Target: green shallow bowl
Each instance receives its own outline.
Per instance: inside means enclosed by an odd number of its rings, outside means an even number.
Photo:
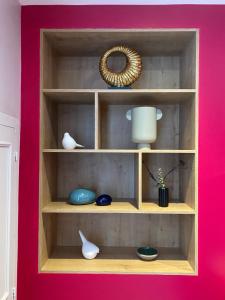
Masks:
[[[136,254],[137,252],[137,256],[143,260],[144,260],[148,261],[156,259],[158,256],[158,251],[156,249],[149,247],[140,247],[139,249],[138,247]]]

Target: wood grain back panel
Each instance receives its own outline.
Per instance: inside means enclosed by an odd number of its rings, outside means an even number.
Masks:
[[[71,214],[67,215],[61,214],[57,216],[57,244],[60,246],[71,246],[82,245],[78,233],[78,229],[81,229],[88,239],[97,244],[103,246],[132,247],[147,246],[149,245],[153,247],[180,247],[179,222],[179,215],[145,215],[123,214],[102,214],[101,216],[90,214],[79,214],[75,215]]]
[[[82,56],[78,57],[74,56],[58,56],[55,61],[56,71],[54,74],[55,78],[55,84],[54,88],[75,89],[103,89],[107,88],[107,85],[101,77],[99,71],[99,61],[100,57],[88,57]],[[139,89],[152,88],[180,88],[180,58],[176,56],[154,56],[152,57],[142,57],[142,62],[143,66],[141,76],[131,87]],[[123,60],[119,57],[113,57],[110,66],[113,69],[123,69]]]
[[[72,137],[76,140],[76,142],[82,145],[87,149],[93,149],[95,144],[95,131],[94,104],[92,105],[87,104],[83,105],[79,104],[58,104],[58,135],[57,144],[58,148],[62,148],[62,139],[65,132],[69,132]]]
[[[96,191],[98,195],[105,193],[110,195],[114,198],[122,199],[127,198],[131,200],[135,198],[135,176],[134,172],[135,170],[134,166],[135,162],[133,154],[92,154],[94,153],[86,154],[80,154],[58,154],[58,185],[57,198],[66,198],[73,189],[80,187],[84,187],[92,189]]]

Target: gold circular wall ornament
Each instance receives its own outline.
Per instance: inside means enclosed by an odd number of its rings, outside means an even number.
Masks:
[[[140,55],[134,50],[124,46],[115,46],[105,52],[100,59],[99,67],[100,73],[104,81],[110,85],[110,86],[123,87],[129,86],[136,81],[139,77],[141,73],[142,65],[142,63]],[[122,71],[118,72],[114,72],[108,68],[107,61],[111,54],[116,53],[116,52],[123,53],[126,57],[126,65],[125,67]]]

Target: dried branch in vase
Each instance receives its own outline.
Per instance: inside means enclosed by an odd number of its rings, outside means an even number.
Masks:
[[[157,177],[155,177],[148,167],[144,160],[142,162],[148,173],[151,179],[156,182],[156,187],[166,188],[166,180],[169,174],[170,174],[174,171],[180,168],[185,166],[185,162],[183,160],[179,160],[179,162],[177,166],[175,166],[166,173],[165,174],[162,168],[158,168],[157,173]]]

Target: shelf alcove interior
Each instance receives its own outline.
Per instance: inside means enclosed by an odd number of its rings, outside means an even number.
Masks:
[[[107,86],[100,76],[98,68],[100,56],[108,49],[113,46],[122,44],[135,49],[140,53],[143,63],[143,69],[140,79],[133,84],[133,88],[142,89],[148,88],[175,89],[180,88],[184,89],[195,88],[195,32],[189,31],[184,32],[178,31],[133,31],[128,30],[120,31],[81,31],[65,31],[44,31],[42,43],[44,51],[43,60],[46,72],[44,72],[43,83],[43,88],[52,89],[91,89],[89,88],[102,89],[107,88]],[[124,64],[124,60],[117,57],[112,57],[110,65],[113,69],[123,69]]]
[[[158,174],[158,169],[161,168],[165,174],[175,167],[180,166],[180,167],[170,173],[166,179],[166,183],[169,190],[169,203],[184,203],[193,209],[195,208],[195,160],[193,154],[148,154],[144,153],[143,156],[142,183],[142,187],[143,207],[147,210],[149,203],[158,203],[158,188],[155,181],[150,177],[147,168],[150,170],[153,175],[157,178]],[[181,161],[185,165],[179,165]]]
[[[100,145],[101,149],[134,149],[138,146],[132,142],[131,135],[131,122],[126,119],[126,113],[128,110],[138,106],[153,106],[162,110],[163,116],[161,120],[157,121],[157,138],[155,142],[151,144],[152,149],[173,149],[190,150],[195,148],[195,96],[193,91],[176,92],[169,91],[162,93],[156,91],[148,92],[128,92],[124,91],[115,93],[103,92],[99,93],[99,107]]]
[[[45,232],[43,236],[47,251],[46,256],[41,267],[43,271],[63,272],[68,271],[98,273],[112,273],[116,272],[127,273],[154,273],[165,272],[190,274],[194,272],[194,262],[195,258],[194,245],[194,216],[190,215],[144,215],[144,216],[132,214],[102,214],[100,219],[97,214],[45,214],[42,221],[44,224]],[[88,239],[97,244],[100,248],[100,253],[94,261],[84,260],[81,253],[81,242],[78,233],[80,228]],[[136,249],[141,246],[151,246],[159,249],[159,256],[156,261],[148,262],[141,261],[136,255]]]
[[[43,176],[44,185],[42,190],[44,202],[46,205],[53,201],[66,202],[71,191],[76,188],[88,188],[95,191],[97,195],[106,194],[112,195],[113,203],[123,204],[121,203],[126,203],[129,208],[138,206],[136,186],[135,183],[137,180],[137,155],[135,154],[84,153],[59,153],[45,153],[44,156],[42,169],[44,177]],[[88,209],[88,205],[83,207]],[[113,179],[114,184],[111,183]]]
[[[65,93],[49,92],[43,95],[42,103],[43,117],[43,123],[42,130],[43,142],[42,147],[45,148],[53,149],[57,148],[62,149],[62,139],[65,132],[69,132],[71,136],[75,138],[76,142],[82,145],[87,149],[93,149],[95,146],[94,135],[95,137],[95,119],[94,94],[85,92],[77,93]]]
[[[198,213],[197,189],[198,141],[198,59],[198,35],[196,29],[99,30],[45,30],[41,31],[40,155],[39,272],[74,273],[187,274],[197,275],[197,254],[198,242],[197,235]],[[133,84],[131,89],[109,89],[99,73],[99,60],[101,55],[111,47],[121,43],[137,50],[142,57],[143,69],[140,78]],[[154,106],[162,110],[164,116],[157,124],[157,138],[150,151],[138,150],[136,144],[131,142],[131,123],[126,118],[125,111],[137,106]],[[170,207],[162,208],[157,205],[157,190],[142,164],[143,159],[153,173],[160,167],[166,171],[175,166],[182,159],[185,163],[184,168],[177,170],[168,176],[168,186],[170,190]],[[89,205],[69,205],[67,202],[70,191],[80,186],[95,190],[98,195],[104,193],[110,194],[113,199],[112,205],[101,207],[94,203]],[[88,238],[100,246],[101,252],[95,260],[85,260],[81,255],[81,245],[78,234],[80,228]],[[147,245],[158,248],[160,254],[157,260],[149,262],[141,261],[136,255],[136,247]],[[64,132],[69,132],[84,149],[62,150],[62,140]],[[121,70],[124,65],[124,57],[116,55],[109,59],[109,65],[114,70]]]

